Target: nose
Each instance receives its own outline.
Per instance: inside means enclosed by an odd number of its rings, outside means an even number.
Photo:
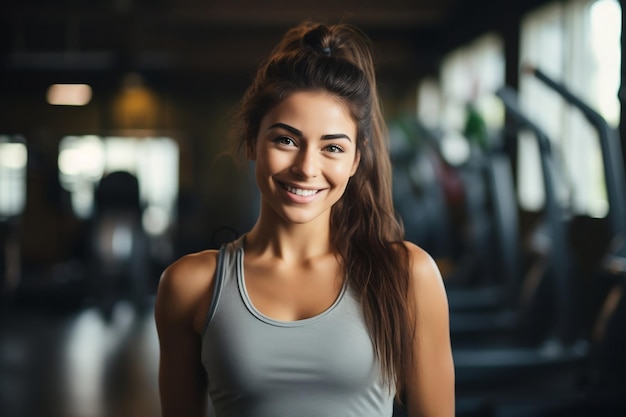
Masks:
[[[307,148],[308,149],[303,149],[298,153],[296,158],[292,166],[292,172],[302,178],[313,178],[319,175],[320,170],[320,166],[319,155],[313,149]]]

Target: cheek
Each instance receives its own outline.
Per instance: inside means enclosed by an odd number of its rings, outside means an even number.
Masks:
[[[288,154],[279,152],[275,152],[264,150],[257,150],[256,168],[257,174],[265,177],[270,176],[288,169],[292,162]]]
[[[330,172],[333,179],[336,183],[347,183],[347,182],[353,174],[354,168],[354,164],[350,162],[346,161],[345,163],[337,164],[332,167],[328,172]]]

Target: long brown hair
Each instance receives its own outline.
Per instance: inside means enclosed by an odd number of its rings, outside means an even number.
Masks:
[[[350,180],[344,195],[333,207],[331,213],[331,243],[339,258],[350,285],[360,297],[366,321],[383,374],[384,382],[395,385],[399,396],[403,390],[406,374],[411,358],[414,325],[408,297],[410,289],[408,254],[403,242],[404,230],[394,211],[391,190],[391,165],[388,153],[388,138],[378,96],[370,40],[358,29],[348,24],[324,25],[307,22],[288,31],[269,57],[260,67],[253,82],[244,95],[239,113],[241,133],[239,145],[249,150],[254,148],[261,119],[274,106],[296,91],[325,91],[335,96],[346,105],[357,125],[357,144],[360,155],[360,163],[356,173]]]

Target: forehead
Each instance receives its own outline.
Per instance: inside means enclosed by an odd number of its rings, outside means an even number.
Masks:
[[[352,137],[356,135],[356,124],[347,106],[338,98],[328,93],[315,91],[299,91],[290,95],[268,111],[261,121],[261,133],[270,126],[278,122],[298,124],[293,126],[301,130],[324,131],[321,133],[343,133],[348,134]]]

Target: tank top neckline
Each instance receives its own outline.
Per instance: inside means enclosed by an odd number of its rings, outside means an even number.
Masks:
[[[270,325],[281,327],[297,327],[309,325],[317,322],[323,319],[332,313],[340,304],[347,290],[347,285],[345,280],[339,293],[336,299],[327,309],[316,315],[303,319],[288,321],[275,319],[268,316],[259,311],[253,304],[250,298],[245,284],[244,265],[244,244],[245,234],[238,239],[236,247],[236,276],[238,288],[242,299],[249,312],[258,319]]]

